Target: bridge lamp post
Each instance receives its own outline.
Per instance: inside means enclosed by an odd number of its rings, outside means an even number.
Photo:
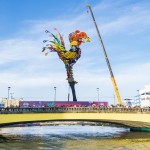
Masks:
[[[99,102],[99,88],[97,88],[97,90],[98,100]]]
[[[138,95],[137,96],[138,102],[139,100],[139,105],[141,106],[140,93],[138,89],[137,91]]]
[[[8,108],[8,103],[10,91],[11,87],[8,87],[8,97],[7,102],[7,106]]]
[[[9,101],[10,89],[11,87],[8,87],[8,99]]]
[[[56,87],[54,87],[54,101],[56,101]]]
[[[113,95],[114,99],[114,107],[116,104],[115,99],[115,95]]]
[[[137,94],[139,95],[139,90],[137,90]]]

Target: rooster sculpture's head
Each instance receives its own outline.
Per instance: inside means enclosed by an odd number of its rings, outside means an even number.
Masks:
[[[86,42],[90,42],[90,39],[85,32],[81,32],[78,30],[77,30],[74,32],[69,34],[69,39],[71,47],[72,46],[78,46],[85,42],[86,40]]]

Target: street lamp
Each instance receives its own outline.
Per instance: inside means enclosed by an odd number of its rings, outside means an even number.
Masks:
[[[54,101],[56,101],[56,87],[54,87],[54,92],[55,90],[54,97]]]
[[[116,105],[115,98],[115,94],[113,95],[114,99],[114,107]]]
[[[139,90],[137,90],[138,95],[137,96],[137,100],[140,107],[141,105],[140,93]]]
[[[10,88],[12,87],[8,87],[8,99],[9,101],[9,96]]]
[[[98,100],[99,102],[99,88],[97,88]]]

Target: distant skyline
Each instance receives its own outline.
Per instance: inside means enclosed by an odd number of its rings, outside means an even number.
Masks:
[[[133,98],[137,94],[137,90],[143,89],[145,85],[150,84],[150,52],[149,48],[150,34],[150,21],[149,17],[150,11],[150,1],[148,0],[140,1],[142,0],[124,0],[120,1],[112,0],[94,0],[79,0],[73,1],[65,0],[61,1],[37,0],[1,0],[0,3],[0,82],[0,98],[7,97],[8,87],[11,87],[10,91],[14,97],[20,97],[32,99],[41,99],[54,100],[54,87],[57,87],[57,96],[56,100],[67,100],[68,88],[68,84],[66,78],[66,72],[64,68],[64,65],[55,53],[50,53],[47,57],[41,52],[44,45],[43,40],[50,39],[45,32],[47,29],[56,35],[55,26],[64,36],[67,49],[69,49],[69,44],[68,35],[77,29],[86,32],[91,39],[91,43],[86,43],[81,46],[82,53],[81,57],[74,66],[74,76],[78,83],[76,86],[77,97],[79,101],[84,100],[96,101],[98,99],[97,94],[97,88],[99,88],[100,96],[100,100],[108,100],[109,104],[113,103],[115,94],[108,69],[96,31],[91,17],[87,10],[86,4],[90,3],[102,37],[119,90],[122,99],[129,98]]]

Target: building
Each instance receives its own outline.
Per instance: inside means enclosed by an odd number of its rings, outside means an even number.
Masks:
[[[124,105],[130,107],[131,107],[135,106],[134,99],[124,99]]]
[[[146,85],[145,88],[139,91],[140,95],[141,103],[141,107],[150,107],[150,85]]]
[[[134,105],[137,106],[141,106],[141,101],[140,94],[139,94],[135,96],[134,99]]]
[[[150,85],[145,85],[145,88],[141,90],[139,90],[139,93],[136,97],[135,95],[134,101],[135,105],[139,106],[143,108],[144,107],[150,107]]]
[[[19,107],[19,102],[23,100],[24,99],[19,98],[21,99],[9,99],[9,100],[6,98],[2,98],[0,101],[5,104],[3,105],[6,107]]]
[[[0,102],[0,108],[5,108],[5,103],[4,102]]]

